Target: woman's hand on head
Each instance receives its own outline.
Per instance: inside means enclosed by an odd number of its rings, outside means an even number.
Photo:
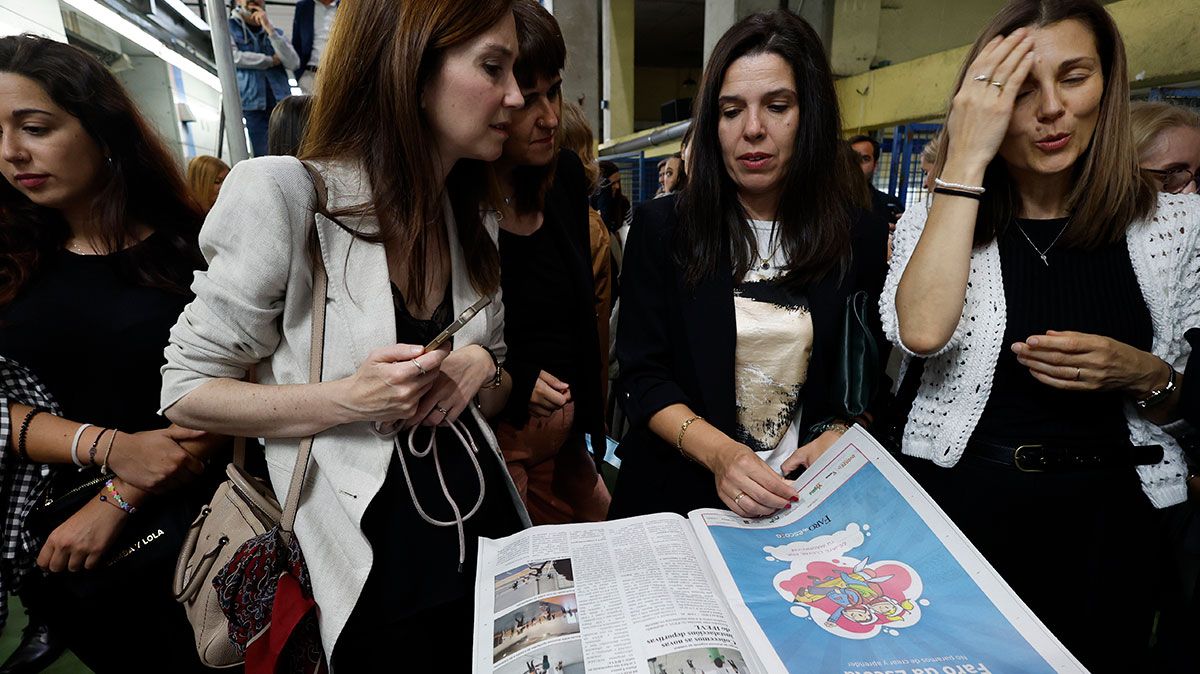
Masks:
[[[453,351],[439,349],[438,353],[449,354],[444,356],[438,376],[421,398],[406,427],[418,424],[429,426],[445,425],[456,420],[472,402],[482,386],[494,376],[495,369],[491,356],[479,345],[467,345]]]
[[[425,354],[421,345],[397,344],[373,350],[355,374],[343,381],[347,389],[343,397],[343,403],[355,420],[388,423],[413,418],[424,395],[437,380],[447,352],[440,349]]]
[[[797,500],[796,489],[777,472],[770,468],[757,454],[744,444],[733,443],[726,448],[715,453],[708,463],[709,469],[713,472],[719,497],[733,512],[745,517],[763,517],[790,506],[791,502]]]
[[[1135,397],[1141,397],[1164,385],[1169,375],[1166,364],[1156,356],[1105,336],[1069,331],[1049,331],[1045,334],[1031,336],[1024,342],[1014,343],[1010,348],[1016,354],[1018,362],[1029,369],[1031,375],[1042,383],[1059,389],[1085,391],[1105,391],[1116,390]]]
[[[204,462],[187,451],[181,443],[203,439],[208,433],[187,429],[174,424],[165,429],[129,434],[120,433],[113,441],[111,451],[107,451],[108,437],[102,438],[95,459],[98,464],[103,460],[106,450],[108,454],[108,464],[112,472],[139,489],[153,493],[162,493],[186,484],[204,472],[205,466]]]
[[[550,416],[566,405],[572,398],[569,385],[543,370],[535,382],[531,395],[528,409],[531,416],[542,418]]]
[[[986,45],[968,68],[959,90],[954,97],[946,126],[949,142],[946,165],[951,166],[963,161],[980,171],[995,157],[1007,133],[1013,113],[1017,95],[1033,64],[1033,41],[1027,28],[1019,28],[1007,36],[998,36]],[[947,173],[945,179],[954,182],[959,176]]]

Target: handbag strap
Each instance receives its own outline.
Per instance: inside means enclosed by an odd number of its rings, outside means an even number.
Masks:
[[[317,169],[308,162],[302,162],[314,185],[315,199],[309,242],[311,247],[309,256],[313,267],[313,290],[311,316],[311,347],[308,380],[310,384],[320,383],[323,361],[327,293],[328,281],[319,239],[316,230],[316,213],[326,214],[327,193],[325,181]],[[301,494],[306,475],[315,435],[311,435],[301,440],[280,523],[281,532],[286,542],[290,541],[299,507]]]

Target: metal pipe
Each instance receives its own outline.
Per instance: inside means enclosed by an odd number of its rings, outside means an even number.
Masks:
[[[688,119],[657,130],[648,135],[622,142],[600,149],[599,155],[603,157],[633,152],[681,138],[690,126],[692,120]]]
[[[249,157],[243,120],[243,113],[233,60],[231,37],[222,0],[206,0],[206,4],[214,55],[222,90],[221,94],[225,123],[225,133],[230,153],[230,166]]]

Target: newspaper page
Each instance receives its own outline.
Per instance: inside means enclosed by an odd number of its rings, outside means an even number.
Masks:
[[[474,673],[483,674],[683,674],[711,671],[751,674],[724,602],[716,595],[715,582],[701,555],[693,529],[686,519],[675,514],[656,514],[603,523],[539,526],[497,541],[481,537],[477,580]],[[727,669],[712,670],[713,660],[729,664]]]
[[[689,515],[713,572],[746,641],[768,672],[859,674],[994,674],[1086,671],[1027,608],[915,481],[864,431],[856,426],[796,481],[800,501],[776,516],[759,520],[745,520],[728,511],[698,510]]]

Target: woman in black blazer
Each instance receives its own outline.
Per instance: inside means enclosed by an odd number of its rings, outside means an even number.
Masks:
[[[566,50],[555,18],[535,0],[518,0],[514,5],[520,51],[514,70],[525,100],[523,108],[513,113],[503,154],[493,167],[502,196],[500,246],[507,354],[505,367],[513,379],[513,391],[496,431],[508,468],[535,524],[603,520],[611,499],[585,446],[585,434],[602,455],[605,444],[599,338],[596,318],[589,227],[588,181],[579,157],[567,150],[558,150],[557,129],[561,115],[561,74]]]
[[[626,250],[621,321],[616,343],[621,372],[619,395],[633,427],[618,450],[622,463],[609,517],[664,511],[684,513],[698,507],[726,507],[745,517],[763,516],[789,506],[797,494],[785,475],[811,463],[855,421],[840,411],[835,371],[848,296],[867,289],[877,340],[882,343],[875,307],[885,271],[886,238],[854,204],[851,167],[838,152],[840,121],[829,67],[815,31],[796,15],[782,10],[750,16],[727,31],[712,53],[695,111],[690,184],[680,195],[647,202],[636,211]]]

